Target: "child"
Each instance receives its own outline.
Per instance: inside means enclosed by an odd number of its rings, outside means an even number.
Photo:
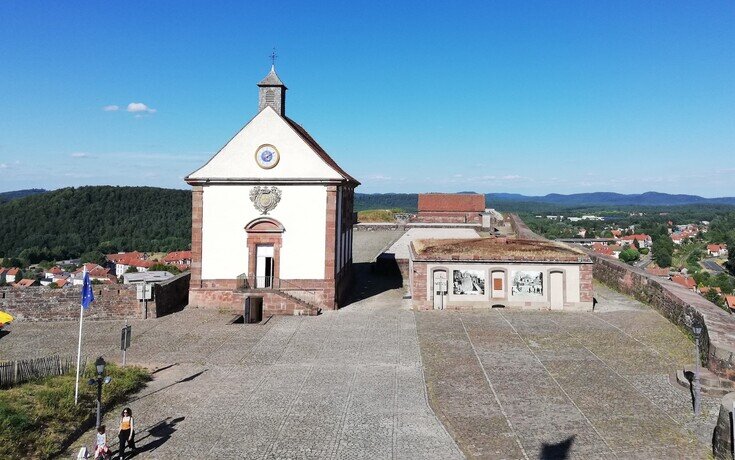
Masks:
[[[110,453],[106,438],[105,429],[105,425],[100,425],[97,431],[96,440],[94,459],[100,459],[98,458],[106,459],[110,458]]]

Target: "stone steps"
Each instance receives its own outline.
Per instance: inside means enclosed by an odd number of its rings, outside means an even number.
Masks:
[[[725,379],[719,377],[707,368],[700,367],[699,374],[701,389],[702,393],[714,396],[722,396],[728,393],[735,391],[735,382]],[[683,369],[676,370],[676,380],[679,385],[688,389],[693,388],[694,371],[693,367],[688,366]]]

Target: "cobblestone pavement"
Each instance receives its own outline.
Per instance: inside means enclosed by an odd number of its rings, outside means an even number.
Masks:
[[[370,459],[391,458],[440,459],[463,458],[460,451],[428,405],[413,312],[401,306],[402,290],[390,290],[353,304],[337,312],[329,312],[317,317],[274,317],[265,325],[226,325],[230,317],[210,311],[188,310],[155,320],[133,322],[132,346],[128,355],[129,361],[160,367],[153,382],[128,404],[136,417],[139,458],[363,458]],[[74,322],[15,324],[11,333],[0,339],[0,357],[44,356],[51,352],[73,354],[76,346]],[[93,355],[102,350],[106,358],[119,360],[118,342],[120,322],[92,321],[85,323],[85,351]],[[69,456],[83,444],[92,445],[93,434],[89,431],[68,451]],[[115,428],[120,408],[113,409],[103,422]]]
[[[597,308],[595,313],[561,313],[490,310],[474,312],[422,312],[416,314],[425,371],[432,406],[467,456],[477,458],[593,458],[707,458],[720,398],[706,398],[703,406],[706,414],[698,421],[692,415],[690,393],[669,380],[669,373],[693,361],[693,344],[676,328],[654,311],[603,286],[596,286]]]

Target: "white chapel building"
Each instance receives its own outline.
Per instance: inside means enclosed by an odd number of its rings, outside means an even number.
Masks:
[[[344,300],[352,279],[352,228],[356,218],[353,209],[354,189],[360,184],[342,169],[301,126],[286,116],[286,88],[273,68],[259,84],[259,112],[204,165],[184,178],[192,187],[192,258],[189,306],[241,310],[247,297],[262,299],[264,314],[317,314],[319,310],[336,309]]]

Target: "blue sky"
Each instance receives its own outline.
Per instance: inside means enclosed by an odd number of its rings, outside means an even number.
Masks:
[[[651,1],[477,2],[203,2],[184,1],[68,2],[0,1],[0,191],[100,184],[187,187],[182,178],[212,156],[257,111],[257,82],[269,71],[271,48],[278,48],[277,72],[289,88],[286,113],[305,127],[343,167],[362,182],[361,192],[480,191],[534,194],[609,191],[632,193],[651,190],[709,196],[735,195],[735,3]]]

